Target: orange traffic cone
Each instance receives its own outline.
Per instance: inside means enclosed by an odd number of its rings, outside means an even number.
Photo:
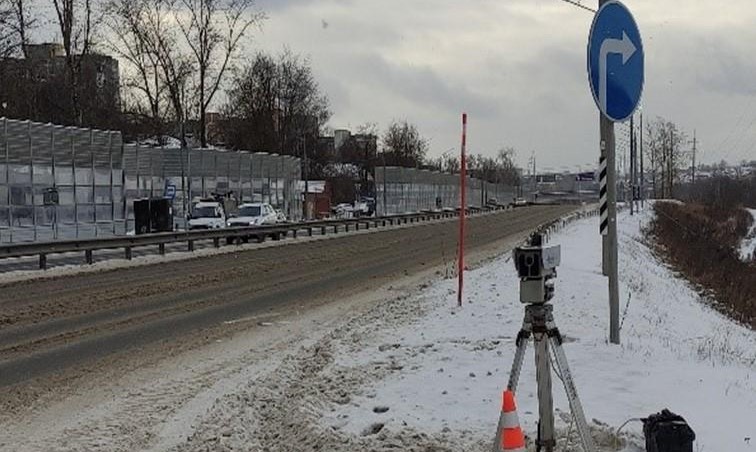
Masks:
[[[501,414],[497,432],[496,443],[496,452],[526,452],[524,435],[520,425],[516,410],[516,405],[513,391],[505,390],[503,394],[503,401]]]

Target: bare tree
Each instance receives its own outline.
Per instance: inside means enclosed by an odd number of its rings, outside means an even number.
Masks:
[[[241,42],[253,25],[260,23],[263,18],[261,13],[253,11],[254,0],[180,0],[174,10],[175,20],[181,30],[185,43],[191,51],[195,68],[194,81],[196,92],[196,107],[199,118],[200,140],[203,147],[207,145],[206,126],[206,112],[222,84],[228,71],[234,65],[234,60],[241,48]]]
[[[121,84],[127,91],[128,99],[125,111],[139,122],[145,124],[150,135],[163,137],[168,119],[171,102],[168,93],[168,83],[164,82],[164,76],[160,64],[160,39],[167,39],[164,25],[168,12],[162,0],[110,0],[107,5],[105,22],[111,38],[108,43],[111,50],[125,65]]]
[[[676,124],[658,116],[654,121],[649,122],[646,126],[646,154],[651,170],[655,197],[667,198],[672,197],[675,184],[679,183],[679,177],[681,170],[687,166],[687,154],[683,151],[682,147],[686,140],[685,134],[680,130]]]
[[[421,136],[416,126],[405,120],[403,121],[393,121],[388,127],[382,138],[383,150],[385,158],[386,164],[391,166],[414,167],[418,167],[423,164],[428,148],[427,140]]]
[[[94,29],[98,21],[94,8],[92,0],[52,0],[56,15],[58,25],[63,41],[71,100],[72,116],[76,125],[83,125],[83,114],[81,106],[81,91],[82,63],[85,57],[90,54],[93,42]]]
[[[309,59],[296,54],[286,47],[278,59],[278,93],[276,109],[279,116],[279,152],[286,154],[288,150],[295,149],[306,146],[310,149],[314,148],[315,141],[321,128],[330,117],[331,113],[328,106],[328,100],[320,91],[319,85],[315,79]]]
[[[27,45],[29,44],[29,32],[36,27],[38,22],[29,11],[35,0],[0,0],[0,57],[7,57],[19,53],[26,56]]]
[[[12,54],[15,46],[15,36],[12,25],[13,11],[11,7],[10,0],[0,0],[0,58],[5,58]]]
[[[286,154],[302,152],[307,148],[309,160],[315,164],[324,163],[325,153],[318,155],[317,138],[320,131],[330,117],[327,98],[322,94],[313,74],[308,60],[286,50],[277,58],[260,52],[232,81],[232,86],[228,93],[228,101],[223,109],[226,119],[223,130],[225,144],[238,149],[277,151]]]

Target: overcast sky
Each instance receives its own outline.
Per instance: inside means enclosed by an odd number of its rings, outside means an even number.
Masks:
[[[525,163],[534,150],[540,168],[567,169],[594,164],[598,157],[598,114],[587,83],[585,53],[592,14],[559,0],[258,0],[258,6],[269,15],[254,43],[259,48],[277,52],[285,46],[309,56],[323,91],[328,95],[334,115],[329,125],[334,128],[352,128],[369,121],[384,127],[391,119],[408,119],[430,140],[432,156],[459,147],[460,115],[464,110],[470,115],[469,136],[470,151],[493,155],[500,146],[515,146],[519,163]],[[646,117],[664,116],[691,134],[697,129],[701,161],[756,159],[756,1],[734,0],[725,3],[699,0],[626,0],[640,27],[646,54],[646,82],[642,106]],[[595,7],[598,0],[583,0],[584,4]],[[619,138],[627,126],[617,125]]]

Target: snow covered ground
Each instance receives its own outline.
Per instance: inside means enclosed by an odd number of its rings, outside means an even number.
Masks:
[[[608,345],[607,280],[601,275],[599,234],[595,218],[578,221],[553,237],[551,243],[563,246],[554,302],[556,321],[566,339],[565,350],[585,410],[601,450],[642,451],[642,423],[632,421],[623,431],[621,445],[613,431],[629,419],[643,417],[667,408],[685,417],[697,434],[696,452],[756,452],[756,332],[734,323],[700,301],[697,294],[654,256],[644,242],[643,226],[650,218],[650,209],[640,215],[619,214],[622,330],[622,346]],[[511,259],[507,255],[466,274],[466,299],[472,302],[457,310],[454,280],[440,280],[405,301],[418,314],[413,321],[389,313],[372,321],[369,326],[350,330],[352,341],[343,340],[332,352],[331,383],[343,381],[342,375],[353,376],[343,388],[343,400],[322,404],[322,427],[353,438],[374,438],[372,445],[392,440],[403,431],[415,431],[439,438],[455,438],[447,444],[463,445],[464,450],[488,450],[496,429],[501,391],[506,384],[515,348],[514,339],[522,323],[523,307],[518,301],[518,283]],[[538,416],[533,357],[530,346],[518,389],[519,417],[527,434],[534,436]],[[558,428],[575,433],[566,413],[570,411],[558,378],[553,379]]]
[[[749,232],[742,242],[740,247],[739,252],[740,259],[747,262],[754,259],[754,253],[756,253],[756,209],[747,209],[753,217],[754,221]]]
[[[430,268],[426,274],[409,276],[376,291],[296,312],[271,313],[272,318],[237,320],[258,325],[207,347],[187,352],[78,392],[28,419],[12,419],[19,424],[0,433],[0,450],[145,450],[185,452],[247,450],[251,451],[490,452],[499,414],[501,392],[506,384],[524,311],[518,300],[518,280],[508,252],[466,273],[466,305],[456,309],[456,282],[448,268]],[[648,251],[642,226],[650,220],[651,209],[639,216],[619,213],[622,346],[607,344],[608,309],[606,280],[601,273],[597,217],[576,221],[552,237],[551,243],[563,246],[553,305],[557,323],[565,339],[564,348],[589,422],[600,451],[643,452],[640,422],[630,422],[618,436],[615,431],[629,419],[645,417],[666,407],[685,417],[697,434],[695,452],[756,452],[756,333],[727,319],[701,301],[696,293]],[[536,432],[537,406],[533,352],[530,346],[518,389],[519,418],[531,438]],[[559,379],[553,378],[561,452],[581,450]],[[514,239],[501,244],[502,253],[514,243]]]

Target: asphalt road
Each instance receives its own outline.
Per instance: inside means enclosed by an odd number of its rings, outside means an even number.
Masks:
[[[456,254],[457,221],[445,220],[406,227],[381,229],[366,233],[333,236],[326,240],[281,242],[282,245],[172,262],[170,266],[152,265],[49,279],[0,285],[0,387],[15,385],[119,352],[126,353],[132,348],[162,341],[182,341],[200,335],[202,330],[222,323],[289,307],[305,309],[312,300],[343,296],[376,288],[402,276],[452,262]],[[468,222],[467,248],[473,250],[509,238],[523,235],[537,226],[574,210],[573,206],[538,206],[473,217]]]

